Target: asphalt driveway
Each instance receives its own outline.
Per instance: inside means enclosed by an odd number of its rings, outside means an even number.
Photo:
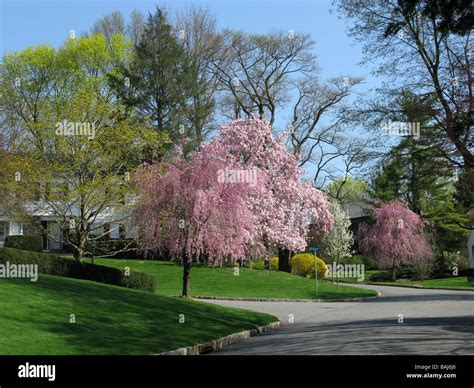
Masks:
[[[233,345],[213,354],[232,355],[244,354],[253,355],[296,354],[326,355],[343,354],[349,355],[362,354],[408,354],[441,355],[474,354],[474,292],[466,291],[431,290],[384,286],[360,285],[381,292],[382,296],[374,301],[325,303],[213,301],[207,302],[227,306],[243,308],[272,314],[278,317],[283,323],[282,327]]]

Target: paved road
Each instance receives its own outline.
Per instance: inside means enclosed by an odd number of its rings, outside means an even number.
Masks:
[[[474,354],[474,292],[464,291],[430,290],[383,286],[359,286],[380,291],[382,296],[375,301],[359,302],[317,303],[209,301],[211,303],[270,313],[276,316],[284,323],[282,327],[233,345],[214,354],[236,355],[241,354],[263,355],[276,354],[310,354],[314,355],[353,354],[420,354],[437,355]],[[398,315],[403,313],[403,323],[398,323]],[[288,323],[291,313],[294,318],[294,323]]]

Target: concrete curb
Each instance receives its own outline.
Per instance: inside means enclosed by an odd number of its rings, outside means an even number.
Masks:
[[[386,287],[393,287],[410,288],[419,289],[430,290],[434,290],[463,291],[474,292],[474,288],[471,289],[467,288],[452,288],[442,287],[444,288],[438,287],[426,287],[415,285],[410,285],[386,284],[370,283],[366,283],[364,284]]]
[[[349,298],[341,299],[296,299],[274,298],[264,298],[242,297],[223,297],[201,296],[193,296],[194,299],[207,300],[239,301],[262,302],[291,302],[306,303],[343,302],[361,302],[368,301],[376,299],[382,295],[378,291],[376,296],[364,297]]]
[[[232,344],[262,333],[272,329],[280,327],[281,323],[282,322],[278,321],[270,324],[258,327],[254,329],[247,330],[229,335],[221,338],[193,346],[185,347],[170,351],[157,354],[158,355],[176,355],[180,356],[205,354],[214,351],[222,349],[231,345]]]

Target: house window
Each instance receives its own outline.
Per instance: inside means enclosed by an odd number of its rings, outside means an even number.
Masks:
[[[120,237],[120,229],[118,224],[111,224],[110,227],[110,238],[113,239],[119,239]]]

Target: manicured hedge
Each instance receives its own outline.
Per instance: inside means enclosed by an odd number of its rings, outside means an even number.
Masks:
[[[6,236],[4,246],[10,248],[19,249],[28,251],[41,252],[43,245],[42,237],[37,235],[15,235],[11,236]]]
[[[4,265],[7,261],[11,264],[37,264],[39,273],[58,276],[88,280],[151,292],[155,292],[156,284],[156,278],[146,273],[131,271],[127,276],[124,270],[87,263],[81,263],[71,260],[51,255],[8,248],[0,248],[0,263]]]

